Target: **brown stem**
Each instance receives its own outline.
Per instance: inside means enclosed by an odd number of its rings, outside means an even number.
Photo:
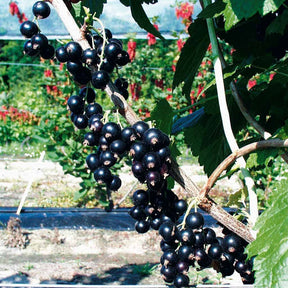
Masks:
[[[213,172],[208,179],[206,184],[202,189],[200,193],[201,197],[206,197],[213,186],[217,180],[224,170],[225,170],[238,158],[248,154],[256,150],[262,149],[273,148],[288,148],[288,139],[284,140],[278,139],[268,139],[270,140],[265,140],[249,144],[243,147],[231,154],[224,160],[220,163],[220,164]]]
[[[249,228],[239,221],[234,218],[221,207],[208,198],[203,198],[199,204],[200,208],[208,213],[215,219],[233,232],[237,234],[248,242],[252,242],[254,239]],[[73,40],[79,42],[84,50],[91,47],[84,37],[82,32],[78,26],[63,1],[64,0],[48,0],[54,7],[62,21],[65,25]],[[127,103],[123,96],[118,92],[115,86],[110,82],[105,89],[106,92],[110,97],[115,106],[119,107],[119,112],[124,116],[129,124],[131,125],[140,120],[133,110]],[[171,175],[177,183],[178,183],[193,197],[199,197],[200,189],[186,174],[178,165],[175,161],[172,164]]]

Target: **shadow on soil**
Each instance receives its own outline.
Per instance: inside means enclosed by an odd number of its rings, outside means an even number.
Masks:
[[[117,268],[112,268],[98,275],[87,275],[78,273],[74,275],[73,279],[69,281],[61,279],[54,279],[46,280],[39,283],[41,284],[68,284],[105,285],[109,284],[118,285],[137,285],[141,281],[147,277],[151,276],[153,273],[157,273],[156,271],[158,263],[148,263],[144,264],[128,264],[124,266]],[[5,287],[5,283],[22,284],[29,284],[29,272],[27,273],[21,273],[10,276],[6,278],[0,279],[1,287]],[[156,284],[155,282],[150,284]]]

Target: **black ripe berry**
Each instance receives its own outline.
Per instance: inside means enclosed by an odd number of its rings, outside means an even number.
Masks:
[[[190,286],[189,285],[189,277],[187,275],[180,273],[178,274],[177,274],[174,280],[174,283],[175,287],[179,288],[184,287]]]
[[[197,212],[192,212],[187,216],[186,221],[187,226],[192,229],[200,229],[204,224],[204,219],[201,213]]]
[[[161,162],[159,157],[157,153],[153,152],[149,152],[145,154],[142,160],[143,164],[146,169],[152,170],[156,170],[160,168]]]
[[[102,70],[100,70],[98,71],[93,73],[92,76],[92,85],[97,89],[104,89],[108,83],[110,79],[109,75],[106,71]]]
[[[35,35],[31,38],[31,40],[33,48],[34,49],[41,50],[45,50],[47,48],[48,44],[48,40],[46,36],[43,34],[39,33]]]
[[[84,109],[85,102],[84,101],[80,96],[76,95],[71,95],[73,96],[70,96],[67,102],[67,105],[70,111],[76,114],[79,114],[83,113]]]
[[[130,127],[125,127],[121,132],[121,139],[129,146],[137,139],[136,132],[134,128]]]
[[[86,163],[88,167],[91,171],[95,171],[100,165],[100,162],[98,154],[94,153],[89,154],[86,158]]]
[[[78,71],[74,76],[73,74],[73,80],[81,85],[87,85],[91,80],[91,72],[87,67],[83,67],[82,69]]]
[[[137,206],[140,205],[147,206],[149,201],[149,197],[147,191],[140,189],[138,190],[136,190],[133,194],[133,204]]]
[[[118,53],[116,60],[115,59],[116,64],[120,65],[118,66],[123,66],[127,65],[130,61],[130,59],[129,55],[127,51],[122,50],[120,53],[119,55]]]
[[[172,222],[168,221],[165,222],[160,225],[159,229],[159,233],[166,242],[170,242],[176,238],[175,234],[176,228],[176,227]]]
[[[164,264],[161,268],[160,272],[164,281],[168,283],[172,283],[173,282],[176,275],[176,270],[174,266],[164,266]]]
[[[205,243],[207,244],[211,244],[216,242],[217,241],[216,239],[216,235],[215,231],[211,228],[207,228],[209,227],[206,228],[203,230],[205,238]]]
[[[148,231],[150,228],[150,222],[146,220],[140,220],[136,222],[135,225],[135,230],[139,233],[143,233],[141,234],[148,232]]]
[[[129,209],[128,213],[133,219],[138,220],[144,220],[146,217],[146,215],[142,207],[140,206],[133,206],[133,207]]]
[[[64,63],[68,61],[69,59],[69,57],[66,51],[65,47],[61,46],[62,47],[57,48],[55,53],[56,55],[57,60],[62,63]]]
[[[83,67],[82,63],[79,61],[68,61],[67,64],[67,69],[72,75],[76,75]]]
[[[126,151],[127,146],[125,142],[120,139],[117,139],[113,141],[110,145],[110,149],[113,154],[117,157],[121,157]]]
[[[79,92],[79,96],[84,99],[89,103],[93,103],[96,97],[95,91],[90,87],[83,87]],[[102,114],[101,112],[100,114]]]
[[[91,132],[87,132],[84,136],[84,138],[83,145],[92,146],[98,145],[99,141],[99,136]]]
[[[111,167],[116,163],[117,159],[118,158],[115,158],[113,153],[109,150],[105,150],[107,151],[102,151],[100,154],[100,160],[101,164],[107,167]]]
[[[223,249],[218,243],[215,243],[211,244],[211,245],[208,250],[208,256],[212,259],[216,260],[220,259],[221,255],[222,255]]]
[[[113,141],[120,138],[121,134],[121,130],[120,126],[116,123],[112,122],[109,122],[105,124],[102,129],[102,134],[107,140],[107,141],[111,143]]]
[[[130,148],[129,154],[134,160],[138,161],[142,161],[143,158],[146,154],[149,151],[147,146],[142,142],[136,142],[132,144]]]
[[[115,175],[113,175],[111,182],[109,184],[109,189],[112,191],[116,191],[121,187],[122,183],[122,182],[119,176]]]
[[[88,119],[85,115],[81,114],[77,115],[76,114],[73,120],[73,122],[76,128],[81,129],[85,129],[88,125]]]
[[[92,115],[97,114],[102,114],[103,112],[102,106],[100,104],[96,103],[91,103],[88,105],[87,106],[85,110],[86,115],[89,119]]]
[[[30,38],[39,32],[38,26],[33,22],[28,20],[21,24],[20,29],[21,34],[27,38]]]
[[[234,234],[230,234],[225,236],[223,243],[224,250],[229,253],[236,253],[240,251],[243,247],[241,242],[241,238]]]
[[[35,56],[39,55],[39,53],[40,51],[36,49],[34,49],[32,44],[31,40],[27,40],[24,44],[23,51],[24,54],[30,56]]]
[[[47,59],[48,60],[53,58],[55,53],[55,50],[53,46],[49,44],[48,44],[46,48],[45,50],[45,48],[41,50],[40,55],[43,59]]]
[[[115,43],[111,42],[106,45],[104,49],[104,53],[109,62],[115,63],[115,61],[117,58],[117,56],[121,53],[122,49],[117,43]]]
[[[149,129],[149,125],[145,122],[143,121],[139,121],[132,125],[133,129],[134,128],[139,139],[142,139],[143,135],[145,132],[145,131]]]
[[[94,172],[94,177],[97,183],[102,184],[107,184],[111,183],[112,179],[112,175],[110,169],[106,167],[98,167]]]
[[[100,62],[100,58],[98,57],[97,52],[96,50],[90,48],[83,51],[82,59],[82,62],[89,66],[98,64]]]
[[[154,150],[158,150],[162,148],[167,144],[165,140],[166,140],[166,138],[161,130],[160,130],[156,128],[151,128],[144,132],[143,139],[144,143],[146,143],[150,148]],[[169,143],[168,144],[169,146]]]
[[[65,49],[70,61],[79,61],[81,60],[82,52],[83,52],[81,47],[79,43],[72,41],[65,45]]]
[[[187,204],[185,200],[181,199],[177,201],[174,204],[175,212],[179,214],[179,215],[183,215],[187,209]]]
[[[32,8],[32,11],[35,17],[39,18],[37,19],[42,19],[47,18],[50,14],[50,8],[48,4],[44,1],[38,1],[36,2],[35,2]]]

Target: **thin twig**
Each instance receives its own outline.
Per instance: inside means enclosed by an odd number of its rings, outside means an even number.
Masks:
[[[288,148],[288,139],[284,140],[278,139],[268,139],[270,140],[265,140],[249,144],[243,147],[229,155],[226,159],[223,160],[213,172],[208,179],[206,184],[202,189],[200,193],[202,197],[206,197],[213,186],[222,173],[238,158],[251,153],[257,150],[271,148]]]

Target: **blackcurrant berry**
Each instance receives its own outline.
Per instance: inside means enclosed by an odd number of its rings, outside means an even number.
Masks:
[[[135,161],[132,164],[131,169],[134,176],[136,178],[142,183],[146,180],[145,177],[145,169],[142,163],[143,162]]]
[[[102,134],[107,140],[107,141],[111,143],[113,141],[120,138],[121,134],[121,130],[120,126],[116,123],[112,122],[109,122],[105,124],[102,129]]]
[[[131,126],[134,128],[139,139],[142,139],[143,135],[145,132],[145,131],[149,129],[149,125],[145,122],[143,121],[139,121],[135,123]]]
[[[43,59],[47,59],[48,60],[53,58],[55,53],[55,50],[53,46],[49,44],[48,44],[46,48],[47,49],[42,49],[40,53],[40,55]]]
[[[184,274],[180,273],[175,276],[174,283],[175,287],[179,288],[183,287],[187,287],[189,286],[189,282],[190,280],[188,276]]]
[[[183,199],[176,201],[174,204],[174,206],[175,212],[179,214],[179,215],[183,215],[187,209],[187,202],[184,200]]]
[[[164,281],[168,283],[172,283],[173,282],[176,275],[176,271],[175,267],[171,266],[167,266],[167,267],[163,265],[161,268],[160,272],[162,275]]]
[[[209,227],[205,228],[203,231],[205,236],[205,243],[207,244],[211,244],[216,242],[217,241],[216,239],[216,235],[215,231],[211,228],[207,228]]]
[[[77,73],[73,75],[73,80],[81,85],[87,85],[91,80],[91,72],[87,67],[83,67],[82,69],[77,72]]]
[[[117,58],[117,56],[121,53],[122,49],[117,43],[111,42],[106,45],[104,49],[104,53],[108,61],[114,63]]]
[[[186,224],[189,228],[194,229],[200,229],[204,224],[204,218],[202,214],[198,212],[193,212],[189,214],[186,219]]]
[[[220,259],[221,255],[222,255],[223,249],[218,243],[215,243],[211,244],[211,245],[208,250],[208,256],[212,259],[216,260]]]
[[[113,35],[111,31],[109,29],[105,28],[104,30],[106,38],[107,39],[109,40],[110,39],[114,36]]]
[[[89,66],[94,65],[96,65],[100,63],[100,59],[97,54],[97,51],[93,49],[87,48],[89,49],[84,50],[83,53],[82,58],[82,62]]]
[[[28,20],[26,21],[25,21],[21,24],[20,29],[21,34],[27,38],[30,38],[39,32],[38,26],[33,22]]]
[[[91,132],[87,132],[84,136],[84,138],[83,145],[88,146],[94,146],[98,145],[99,141],[99,136]]]
[[[124,127],[126,128],[122,129],[121,134],[121,139],[129,146],[135,141],[137,137],[136,135],[136,131],[131,127]]]
[[[34,49],[41,50],[45,50],[47,48],[48,44],[48,40],[46,36],[44,34],[38,33],[39,34],[35,34],[31,39],[31,41],[33,48]]]
[[[178,243],[174,241],[168,242],[164,241],[164,240],[163,238],[160,242],[160,249],[164,252],[168,250],[174,250],[178,247]]]
[[[94,177],[97,183],[102,184],[104,183],[107,184],[111,183],[112,179],[112,175],[110,169],[106,167],[98,167],[94,172]]]
[[[142,161],[143,158],[146,154],[149,151],[147,146],[142,142],[136,142],[132,144],[129,151],[129,155],[135,160],[138,161]]]
[[[107,150],[106,151],[102,151],[100,154],[100,157],[99,157],[101,164],[107,167],[111,167],[117,162],[117,158],[115,158],[113,153],[111,151]]]
[[[175,236],[176,226],[172,222],[168,221],[165,222],[160,225],[159,230],[159,235],[161,235],[165,242],[170,242],[176,238]]]
[[[93,103],[95,101],[96,95],[94,89],[93,89],[90,87],[83,87],[79,92],[79,96],[84,99],[89,103]],[[101,112],[100,114],[102,114]]]
[[[97,89],[104,89],[109,82],[110,78],[108,73],[107,72],[103,70],[99,70],[99,71],[93,73],[92,76],[92,85]]]
[[[167,250],[169,251],[165,251],[162,256],[160,262],[162,265],[166,266],[170,265],[175,266],[178,261],[178,257],[177,253],[173,250]]]
[[[64,63],[68,61],[69,59],[69,57],[66,51],[65,47],[61,46],[62,47],[57,48],[55,53],[56,55],[57,60],[62,63]]]
[[[118,57],[114,60],[116,64],[120,66],[124,66],[128,64],[130,62],[130,58],[128,52],[123,50],[116,56]]]
[[[104,58],[100,67],[101,70],[103,70],[109,74],[111,74],[113,71],[115,67],[115,64],[114,64],[110,62],[109,62],[107,58]]]
[[[189,263],[187,264],[193,263],[194,259],[194,250],[192,246],[190,245],[181,245],[178,251],[178,254],[179,260],[183,261]]]
[[[222,277],[231,276],[234,272],[234,268],[232,264],[225,264],[221,263],[220,266],[220,272],[222,275]]]
[[[237,253],[237,252],[242,250],[243,248],[241,240],[241,238],[234,234],[229,234],[224,237],[223,246],[224,250],[229,253]]]
[[[148,205],[149,199],[149,195],[148,195],[147,191],[140,189],[138,190],[136,190],[133,194],[133,201],[134,205],[140,205],[144,206]]]
[[[81,114],[77,115],[76,115],[73,122],[76,128],[81,129],[85,129],[88,125],[88,119],[85,115]]]
[[[89,129],[93,131],[94,133],[98,133],[100,134],[104,125],[102,121],[100,121],[98,116],[101,114],[93,114],[89,119],[88,121]]]
[[[146,172],[146,177],[147,187],[152,190],[159,190],[162,186],[163,182],[163,178],[162,178],[160,173],[157,171],[151,171],[153,170]]]
[[[89,154],[86,158],[86,163],[89,169],[94,172],[100,165],[100,162],[98,154],[94,153]]]
[[[200,232],[196,232],[194,233],[195,237],[195,245],[194,243],[195,247],[203,248],[202,247],[204,246],[205,242],[205,236],[203,232],[202,231]]]
[[[148,232],[148,231],[150,228],[150,222],[146,220],[139,220],[137,221],[136,221],[135,225],[135,229],[137,232],[142,234]]]
[[[40,52],[38,49],[34,49],[32,44],[31,40],[29,40],[24,43],[23,52],[26,55],[31,56],[35,56],[39,55],[39,51]]]
[[[160,130],[156,128],[149,128],[143,135],[143,140],[150,148],[154,150],[158,150],[164,147],[165,146],[167,146],[165,142],[165,138],[163,132]]]
[[[205,267],[205,268],[210,266],[211,262],[211,259],[204,250],[205,249],[200,248],[196,248],[194,252],[194,255],[195,259],[199,265],[201,267]]]
[[[76,95],[73,95],[69,97],[67,103],[68,109],[72,112],[76,114],[80,114],[83,113],[84,109],[85,102],[84,101],[80,96]]]
[[[147,152],[143,157],[142,161],[145,168],[149,170],[156,170],[160,168],[161,162],[161,161],[158,154],[155,152]]]
[[[112,153],[114,153],[115,156],[119,157],[123,156],[123,155],[126,151],[127,146],[125,142],[120,139],[116,139],[118,140],[114,140],[110,145],[110,149]]]
[[[90,104],[86,106],[85,111],[86,116],[89,118],[93,115],[96,114],[102,114],[103,112],[102,106],[100,104],[96,103],[90,103]]]
[[[79,73],[80,70],[83,69],[83,64],[79,61],[68,61],[67,64],[67,69],[71,74],[76,75],[78,73]]]
[[[111,182],[109,184],[109,188],[111,191],[115,191],[119,190],[120,186],[121,188],[122,182],[119,176],[115,175],[113,175]]]
[[[133,206],[133,207],[129,209],[128,213],[133,219],[138,220],[144,220],[146,218],[146,214],[144,212],[143,208],[139,206]]]
[[[65,45],[65,49],[70,61],[81,61],[82,52],[83,52],[81,45],[77,42],[71,41]]]
[[[189,264],[187,262],[183,261],[178,261],[176,264],[176,271],[179,273],[184,273],[188,271],[189,269]]]
[[[106,138],[102,135],[99,140],[99,145],[101,149],[101,150],[106,151],[109,147],[109,143]]]
[[[155,218],[151,220],[150,223],[151,228],[155,230],[159,230],[160,227],[162,223],[163,222],[159,219],[161,218]]]
[[[35,17],[39,18],[37,19],[42,19],[47,18],[50,14],[50,10],[51,12],[49,5],[44,1],[39,1],[35,2],[32,8],[32,11]]]
[[[188,228],[187,228],[180,231],[178,231],[177,236],[178,240],[182,243],[186,245],[193,245],[195,242],[195,236],[192,229]]]

